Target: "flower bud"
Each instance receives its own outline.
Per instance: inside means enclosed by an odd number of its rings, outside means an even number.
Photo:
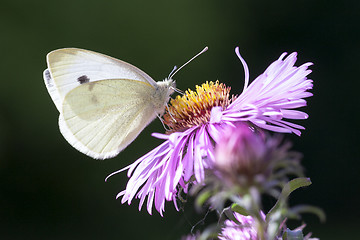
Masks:
[[[242,187],[248,187],[260,184],[268,181],[280,166],[285,168],[284,173],[292,172],[292,166],[295,160],[296,166],[299,158],[299,154],[287,151],[291,145],[287,144],[281,145],[281,138],[276,136],[272,137],[261,132],[245,124],[238,124],[234,127],[230,127],[224,131],[215,148],[215,167],[221,179],[228,183]],[[285,169],[289,167],[288,171]]]

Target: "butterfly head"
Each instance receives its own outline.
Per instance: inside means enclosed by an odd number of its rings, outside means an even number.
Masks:
[[[152,97],[152,101],[154,104],[155,112],[161,115],[162,115],[165,109],[165,107],[169,101],[171,94],[175,91],[176,87],[176,84],[174,80],[165,78],[163,81],[160,81],[156,82],[157,87],[156,88],[154,95]]]

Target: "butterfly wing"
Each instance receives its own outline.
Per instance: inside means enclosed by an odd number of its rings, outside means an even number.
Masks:
[[[96,159],[103,159],[112,157],[116,155],[135,139],[138,135],[156,116],[151,98],[155,90],[152,86],[141,81],[125,79],[118,79],[114,80],[104,80],[93,82],[85,83],[68,92],[64,100],[62,107],[62,113],[59,118],[60,130],[68,142],[79,151]]]
[[[156,117],[152,100],[147,97],[153,96],[157,86],[156,82],[144,72],[130,64],[102,54],[86,50],[73,48],[65,48],[50,52],[47,56],[48,69],[44,70],[44,78],[47,89],[51,97],[60,113],[59,120],[60,129],[66,140],[79,151],[97,159],[103,159],[112,157],[116,155],[137,137],[136,136]]]
[[[58,110],[61,112],[62,103],[67,93],[73,89],[84,83],[97,81],[107,79],[129,79],[147,83],[156,88],[156,82],[143,71],[130,64],[120,60],[98,53],[92,51],[74,48],[65,48],[50,52],[47,56],[47,61],[48,69],[45,70],[43,75],[48,91]]]

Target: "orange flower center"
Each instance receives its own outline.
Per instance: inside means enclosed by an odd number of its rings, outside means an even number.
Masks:
[[[196,85],[196,92],[188,89],[183,96],[178,96],[170,101],[170,105],[164,115],[164,123],[169,127],[168,134],[177,131],[183,131],[194,126],[198,126],[209,122],[212,108],[219,105],[223,110],[236,98],[233,96],[229,99],[231,87],[227,87],[222,83],[208,81],[200,86]]]

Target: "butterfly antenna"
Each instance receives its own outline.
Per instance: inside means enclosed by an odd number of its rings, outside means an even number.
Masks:
[[[171,89],[180,94],[182,95],[185,93],[183,91],[175,87],[170,86]],[[170,77],[173,76],[173,72],[177,69],[177,65],[176,67],[175,65],[173,69],[168,76],[167,80],[168,79],[172,78]]]
[[[168,76],[168,79],[170,79],[170,77],[171,77],[173,72],[177,69],[177,66],[175,65],[172,70]]]
[[[178,68],[176,68],[176,65],[171,73],[170,72],[169,79],[170,79],[181,69],[197,57],[208,50],[208,47],[205,47],[205,48],[193,57],[180,67]]]

